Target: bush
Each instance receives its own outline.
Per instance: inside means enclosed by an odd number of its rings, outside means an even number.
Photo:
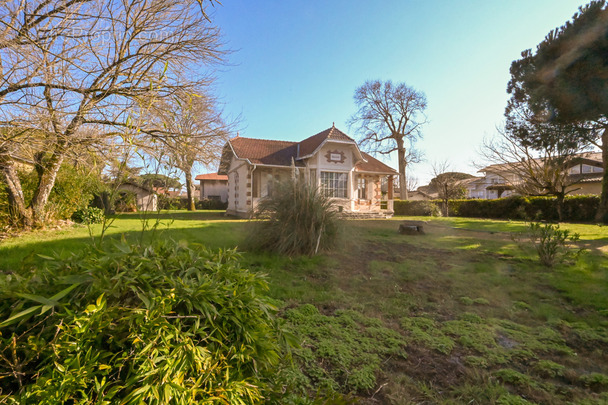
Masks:
[[[106,251],[89,251],[71,255],[63,260],[48,258],[43,267],[23,270],[23,276],[0,273],[0,354],[11,361],[0,361],[0,401],[47,404],[70,403],[120,403],[125,404],[158,403],[186,404],[195,403],[258,403],[270,393],[280,359],[285,356],[287,348],[276,317],[276,309],[263,293],[269,288],[263,276],[240,268],[237,254],[233,251],[212,252],[202,248],[191,249],[182,244],[163,242],[147,248],[119,244]]]
[[[85,169],[75,168],[70,165],[63,165],[59,170],[56,179],[55,184],[50,194],[46,209],[48,219],[53,220],[58,220],[69,219],[77,210],[86,208],[93,198],[94,194],[100,190],[102,186],[99,178],[96,174]],[[34,195],[36,187],[38,186],[38,177],[35,170],[21,171],[18,174],[20,178],[26,204],[29,205]],[[10,222],[11,214],[9,211],[8,196],[4,184],[0,184],[0,223],[5,223]]]
[[[102,223],[105,216],[103,210],[99,208],[95,207],[86,207],[88,208],[79,209],[72,215],[72,219],[77,222],[87,224],[93,224]]]
[[[199,210],[226,210],[229,203],[225,202],[220,201],[222,200],[216,199],[206,199],[208,198],[201,200],[196,203],[196,208]]]
[[[120,212],[137,212],[137,197],[136,192],[120,190],[114,198],[114,202],[113,204],[115,211]]]
[[[557,202],[556,197],[534,197],[513,196],[504,198],[488,200],[482,199],[449,200],[449,211],[452,216],[483,218],[520,220],[542,220],[549,221],[558,219]],[[563,215],[563,221],[569,221],[590,222],[594,220],[595,214],[599,206],[599,197],[594,195],[565,196]],[[421,201],[405,201],[395,200],[394,205],[395,215],[427,216],[434,215],[435,209],[443,203],[439,200]]]
[[[568,230],[561,230],[559,225],[535,223],[530,223],[528,229],[528,234],[533,245],[539,257],[540,263],[547,267],[553,267],[557,260],[562,261],[567,258],[572,256],[574,253],[570,247],[570,243],[575,243],[580,236],[576,233],[571,235]]]
[[[161,210],[183,210],[187,209],[187,199],[180,197],[174,197],[164,194],[159,194],[158,203],[158,208]]]
[[[320,250],[329,250],[335,245],[338,235],[338,219],[336,207],[331,199],[321,194],[317,188],[304,181],[291,180],[286,182],[278,184],[272,196],[260,201],[256,214],[257,218],[265,218],[266,220],[257,222],[252,230],[248,243],[253,249],[265,250],[287,255],[314,255]]]
[[[419,216],[441,216],[441,211],[437,202],[431,201],[419,200],[421,201],[405,200],[394,200],[394,215]]]

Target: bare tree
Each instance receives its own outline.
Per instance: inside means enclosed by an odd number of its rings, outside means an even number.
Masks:
[[[408,191],[414,191],[418,188],[419,184],[419,179],[408,174],[406,178],[407,186]]]
[[[229,122],[224,119],[218,101],[210,95],[207,88],[194,93],[180,92],[170,99],[163,100],[150,110],[154,117],[151,121],[156,123],[156,129],[150,128],[149,132],[156,133],[167,133],[161,138],[164,140],[162,148],[170,166],[175,167],[184,173],[185,177],[188,202],[188,210],[195,210],[194,194],[195,188],[192,176],[193,168],[196,162],[208,167],[219,160],[222,149],[237,121]]]
[[[222,59],[219,30],[212,25],[204,11],[203,3],[197,1],[153,0],[106,0],[38,1],[8,0],[0,10],[0,127],[0,169],[18,214],[24,224],[42,225],[45,220],[45,208],[58,171],[66,156],[78,145],[99,145],[110,139],[117,143],[130,137],[117,137],[121,130],[137,133],[131,113],[133,107],[157,98],[162,99],[207,81],[201,67]],[[27,148],[33,149],[39,184],[30,203],[24,200],[15,166]]]
[[[510,103],[507,109],[505,128],[499,128],[496,137],[484,140],[480,153],[484,161],[483,165],[476,165],[480,168],[484,167],[500,177],[519,194],[535,196],[556,196],[559,220],[563,218],[563,203],[566,195],[575,190],[572,186],[577,182],[578,178],[570,175],[568,170],[579,158],[578,153],[587,147],[580,141],[589,129],[567,124],[551,123],[541,119],[532,113],[524,103]]]
[[[395,85],[390,80],[385,82],[377,80],[366,82],[356,90],[354,97],[358,110],[350,119],[349,126],[355,126],[362,147],[372,152],[383,154],[389,154],[396,151],[398,156],[400,193],[401,199],[408,199],[406,173],[408,164],[419,162],[422,155],[412,147],[421,136],[421,127],[427,122],[424,112],[427,106],[426,95],[402,83]]]
[[[558,216],[561,221],[563,214],[563,203],[566,195],[575,190],[572,186],[576,183],[577,179],[569,174],[568,170],[575,162],[577,158],[575,150],[564,149],[548,147],[537,149],[508,135],[504,130],[499,130],[498,136],[492,139],[485,139],[481,150],[481,154],[486,164],[477,167],[487,166],[486,170],[502,178],[507,186],[509,186],[519,194],[533,196],[556,196]]]
[[[474,177],[468,173],[454,172],[450,170],[450,164],[446,161],[433,163],[432,168],[434,177],[429,184],[429,188],[437,192],[438,194],[438,198],[442,200],[443,215],[447,217],[449,214],[449,200],[463,198],[466,196],[466,189],[462,182],[463,180]]]

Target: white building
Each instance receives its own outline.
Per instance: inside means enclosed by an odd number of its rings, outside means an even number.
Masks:
[[[295,166],[300,177],[316,184],[325,194],[331,196],[344,213],[392,215],[393,210],[393,177],[398,174],[395,170],[360,150],[354,140],[333,126],[331,128],[298,142],[267,140],[238,137],[231,139],[224,148],[218,173],[228,176],[228,205],[227,214],[248,217],[252,215],[259,200],[270,195],[276,182],[289,179]],[[381,189],[382,177],[387,177],[389,186],[384,196]]]

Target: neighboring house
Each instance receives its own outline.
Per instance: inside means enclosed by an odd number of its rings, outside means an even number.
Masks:
[[[408,201],[424,201],[431,200],[432,196],[423,191],[419,188],[418,190],[410,191],[408,193]],[[437,193],[435,193],[435,198],[437,198]]]
[[[187,192],[185,191],[174,189],[170,189],[162,187],[155,187],[154,190],[157,194],[172,198],[183,198],[187,197]]]
[[[416,191],[410,191],[408,200],[412,200],[416,201],[423,200],[435,200],[440,199],[440,194],[431,184],[423,186],[418,187]],[[458,185],[464,189],[466,194],[466,198],[479,198],[477,197],[470,197],[471,189],[475,190],[478,182],[484,178],[476,177],[471,177],[454,181],[455,184]],[[465,172],[461,174],[466,175]]]
[[[318,186],[322,192],[334,199],[341,211],[351,214],[367,214],[380,216],[393,215],[393,177],[398,174],[395,170],[360,150],[356,142],[333,125],[331,128],[298,142],[267,140],[238,137],[231,139],[224,147],[218,174],[228,175],[228,205],[227,214],[248,217],[252,215],[259,200],[270,195],[276,183],[290,178],[295,171],[297,176]],[[385,199],[381,190],[382,179],[386,177],[389,185]]]
[[[215,173],[209,173],[205,174],[197,175],[195,179],[200,181],[200,200],[209,199],[217,199],[224,203],[228,201],[228,176]]]
[[[487,166],[479,171],[485,175],[467,184],[467,198],[492,199],[511,196],[517,194],[515,190],[516,185],[523,180],[515,173],[518,172],[511,167],[519,163],[509,163]],[[567,190],[570,195],[581,195],[592,194],[599,195],[601,192],[601,183],[603,174],[602,163],[602,156],[600,152],[585,152],[577,155],[572,161],[567,171],[574,183]]]
[[[135,195],[136,199],[136,207],[138,211],[156,211],[157,209],[158,195],[152,190],[146,187],[137,184],[133,182],[125,182],[118,186],[117,191],[120,197],[121,192],[122,194],[131,193]]]

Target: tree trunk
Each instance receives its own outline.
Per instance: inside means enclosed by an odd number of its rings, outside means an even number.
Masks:
[[[400,200],[407,200],[408,198],[406,179],[406,164],[405,159],[406,153],[404,145],[404,141],[402,137],[397,137],[396,139],[398,156],[399,172],[400,194]]]
[[[192,178],[191,169],[185,171],[186,186],[187,192],[187,201],[188,199],[187,207],[188,211],[195,211],[196,209],[194,198],[195,187]]]
[[[44,226],[46,219],[46,208],[50,194],[55,184],[57,174],[64,159],[63,153],[55,152],[49,159],[40,166],[39,175],[39,183],[33,197],[31,205],[33,217],[33,222],[34,226],[40,227]]]
[[[605,127],[602,134],[601,138],[602,160],[603,173],[602,182],[602,187],[600,197],[600,201],[597,213],[596,212],[595,220],[599,222],[608,223],[608,127]]]
[[[30,212],[27,208],[25,203],[24,196],[19,178],[14,167],[14,162],[7,157],[0,157],[0,170],[7,186],[9,201],[9,206],[11,211],[11,215],[14,216],[18,225],[27,228],[32,227],[32,217]]]
[[[558,219],[559,222],[562,222],[563,220],[564,203],[565,195],[564,193],[557,193],[556,196],[557,207]]]

